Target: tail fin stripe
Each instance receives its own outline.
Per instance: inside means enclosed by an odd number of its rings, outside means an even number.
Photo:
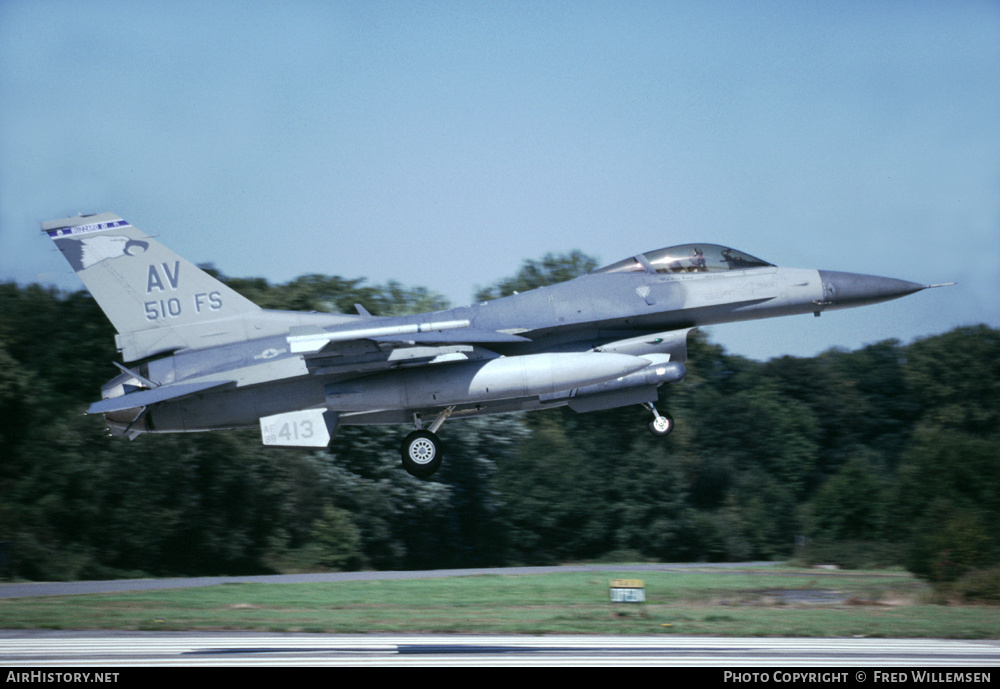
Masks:
[[[124,220],[118,220],[116,221],[90,224],[73,227],[68,227],[46,230],[48,236],[54,239],[62,236],[83,234],[93,232],[97,232],[131,226],[129,222]]]

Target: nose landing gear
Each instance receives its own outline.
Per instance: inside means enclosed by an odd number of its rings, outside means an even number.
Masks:
[[[648,425],[650,433],[658,437],[663,437],[669,435],[674,427],[674,419],[668,414],[662,414],[656,410],[652,403],[646,402],[642,406],[650,411],[654,418]]]

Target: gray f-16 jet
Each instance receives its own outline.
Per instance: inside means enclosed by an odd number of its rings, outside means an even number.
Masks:
[[[116,328],[116,344],[125,362],[140,362],[131,369],[115,362],[121,373],[102,387],[102,401],[90,405],[89,414],[104,414],[110,433],[134,438],[143,433],[191,432],[260,426],[264,445],[327,447],[340,424],[413,424],[415,428],[401,444],[402,464],[410,474],[425,479],[439,468],[444,453],[437,433],[446,419],[566,406],[579,413],[640,404],[651,415],[650,432],[663,436],[673,429],[672,417],[655,409],[659,386],[684,379],[688,335],[697,326],[854,307],[894,299],[932,286],[877,276],[779,267],[739,251],[712,244],[686,244],[635,255],[569,281],[474,305],[403,317],[375,317],[359,304],[355,315],[264,310],[112,213],[42,222],[42,230],[51,237]]]

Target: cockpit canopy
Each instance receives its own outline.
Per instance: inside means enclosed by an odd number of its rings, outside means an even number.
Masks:
[[[705,272],[718,272],[767,267],[773,267],[773,265],[737,250],[715,244],[687,244],[652,251],[614,263],[593,272],[597,273],[635,272],[678,273]]]

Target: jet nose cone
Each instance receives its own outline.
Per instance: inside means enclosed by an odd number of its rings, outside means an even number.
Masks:
[[[833,308],[861,306],[895,299],[925,289],[927,285],[892,278],[833,271],[819,271],[824,291],[824,301]]]

